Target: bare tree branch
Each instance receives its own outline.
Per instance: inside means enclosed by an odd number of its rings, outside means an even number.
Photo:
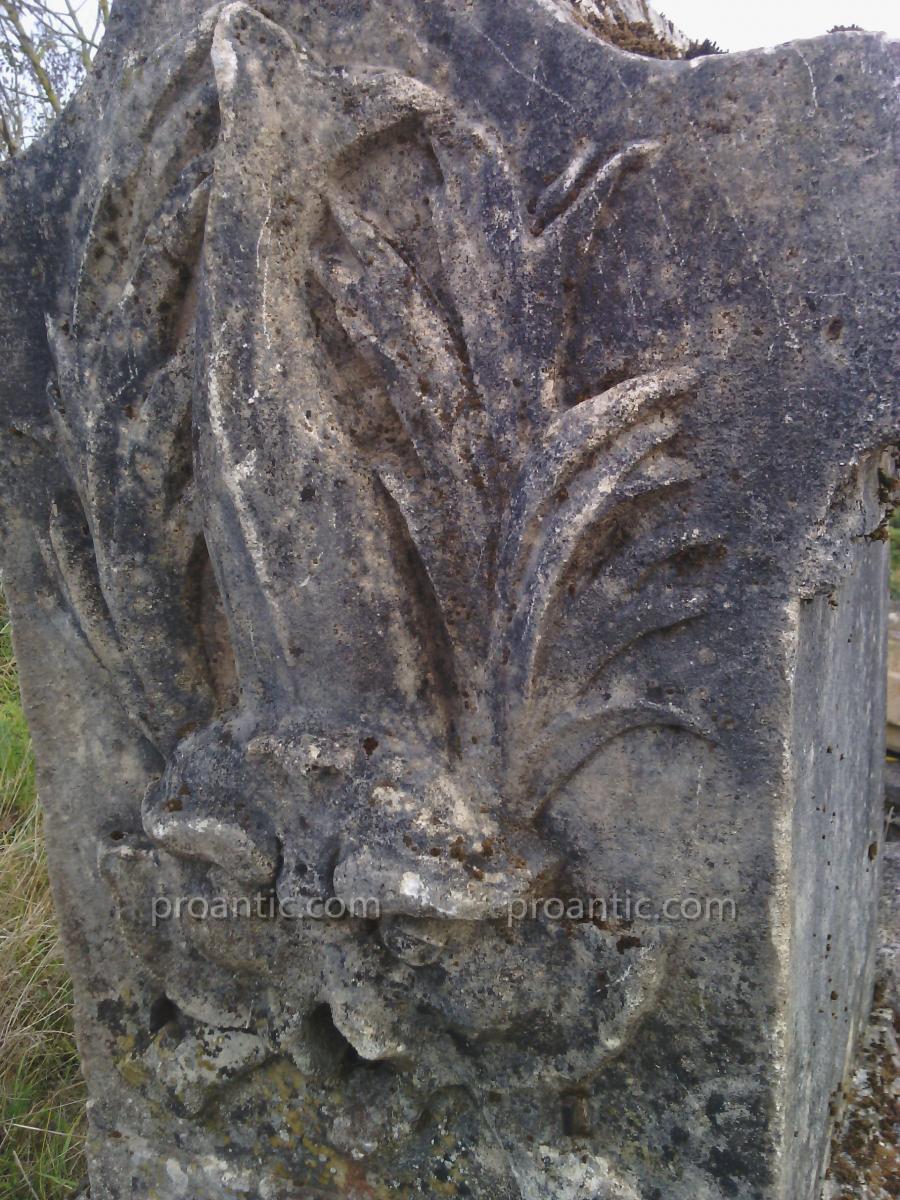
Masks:
[[[18,65],[14,59],[10,60],[4,52],[5,48],[0,44],[0,50],[5,60],[6,71],[0,71],[0,115],[2,115],[2,141],[10,158],[21,152],[24,133],[23,97],[19,83],[19,72]],[[8,78],[3,77],[8,73]]]
[[[5,14],[13,29],[21,50],[29,62],[35,78],[42,89],[50,106],[56,114],[62,112],[62,104],[54,84],[43,64],[42,58],[22,22],[20,14],[13,0],[0,0],[0,8]]]
[[[92,55],[95,49],[93,43],[85,32],[78,17],[77,11],[70,0],[65,0],[66,8],[74,28],[75,35],[80,44],[80,55],[85,71],[89,71],[92,64]]]
[[[110,14],[110,0],[0,0],[0,158],[16,156],[59,113],[84,75],[90,70]]]
[[[0,107],[0,135],[6,147],[7,151],[9,157],[15,157],[19,152],[20,147],[10,128],[5,112]]]

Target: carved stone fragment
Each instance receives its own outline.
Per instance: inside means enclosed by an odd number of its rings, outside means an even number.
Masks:
[[[680,61],[645,60],[605,44],[563,0],[270,0],[265,4],[119,0],[94,76],[44,140],[0,174],[2,550],[90,1093],[92,1200],[467,1196],[483,1200],[817,1200],[831,1122],[869,998],[879,870],[886,566],[883,530],[900,419],[891,393],[897,52],[878,35],[844,34],[767,51]]]

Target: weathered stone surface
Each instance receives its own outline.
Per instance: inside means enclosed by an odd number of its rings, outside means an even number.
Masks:
[[[219,4],[119,2],[95,76],[46,140],[1,177],[3,565],[39,760],[56,892],[77,990],[80,1045],[92,1096],[92,1200],[418,1196],[814,1200],[821,1188],[833,1094],[842,1082],[870,994],[879,862],[886,586],[882,523],[899,417],[890,397],[896,53],[877,36],[846,34],[757,53],[675,62],[641,60],[604,44],[554,0]],[[560,921],[547,904],[509,921],[524,900],[606,900],[647,898],[643,911]],[[734,900],[735,919],[656,920],[664,902]],[[179,897],[234,901],[253,915],[165,917]],[[376,899],[380,916],[296,917],[298,905]]]

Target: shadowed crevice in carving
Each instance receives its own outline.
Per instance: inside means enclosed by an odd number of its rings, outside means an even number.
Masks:
[[[421,698],[435,703],[442,715],[447,748],[456,757],[460,752],[459,727],[461,711],[461,692],[465,683],[459,679],[451,635],[446,624],[443,611],[432,581],[411,533],[401,506],[384,478],[379,478],[378,483],[403,568],[402,573],[409,591],[409,597],[419,612],[418,624],[420,640],[429,668],[426,677],[431,687],[431,696]]]
[[[81,636],[99,663],[113,680],[127,712],[146,738],[153,744],[155,739],[147,698],[124,650],[101,587],[93,541],[84,508],[75,491],[59,492],[51,505],[47,544],[42,552]]]
[[[619,508],[586,532],[570,563],[560,574],[554,598],[544,618],[544,627],[565,626],[570,639],[591,637],[591,651],[573,665],[551,638],[537,637],[533,654],[530,695],[538,709],[555,694],[557,706],[563,696],[582,697],[598,686],[604,673],[624,654],[652,635],[706,617],[714,603],[699,570],[685,577],[680,565],[689,554],[688,531],[678,526],[670,537],[675,546],[669,553],[662,528],[679,496],[690,496],[690,482],[677,480],[650,487],[636,496],[623,499]],[[649,529],[643,540],[643,560],[629,567],[629,551],[642,521]],[[712,563],[718,566],[719,556],[712,555]]]
[[[204,659],[207,677],[211,684],[215,700],[215,712],[220,713],[232,707],[238,701],[238,682],[231,635],[221,594],[204,534],[198,534],[185,576],[185,608],[193,615],[200,649]],[[183,728],[178,732],[182,736],[187,731]]]

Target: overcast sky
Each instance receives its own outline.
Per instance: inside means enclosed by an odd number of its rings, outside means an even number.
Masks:
[[[729,52],[776,45],[794,39],[820,36],[836,25],[858,24],[865,29],[882,31],[900,39],[900,0],[650,0],[651,4],[669,18],[689,37],[699,41],[709,38]],[[86,25],[96,17],[97,0],[69,0],[79,12]],[[65,12],[66,0],[49,0],[50,6]]]
[[[708,37],[727,50],[734,51],[778,44],[792,39],[819,36],[835,25],[857,24],[866,29],[885,31],[900,38],[900,2],[896,0],[655,0],[654,6],[675,23],[686,35],[697,40]]]
[[[707,37],[719,43],[724,49],[733,51],[773,45],[793,39],[819,36],[835,25],[859,24],[865,29],[885,31],[900,38],[900,0],[655,0],[654,7],[666,14],[688,37],[700,40]],[[96,13],[96,0],[79,0],[84,15]],[[63,12],[65,0],[52,0]]]

